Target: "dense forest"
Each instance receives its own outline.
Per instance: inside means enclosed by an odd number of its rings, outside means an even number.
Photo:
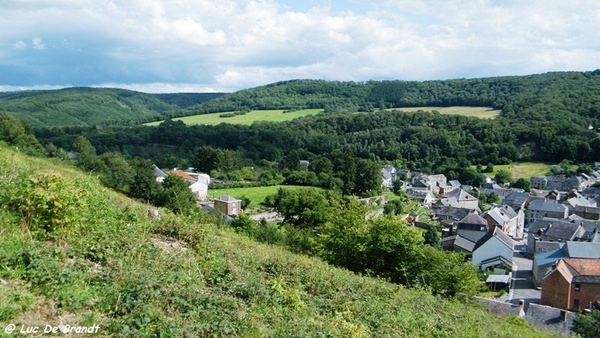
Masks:
[[[149,94],[120,89],[79,87],[56,90],[44,90],[9,92],[0,93],[0,111],[5,111],[25,121],[34,128],[51,127],[84,126],[133,125],[162,119],[177,116],[176,112],[223,95],[223,93],[189,93],[167,94]]]
[[[261,160],[284,163],[292,156],[311,161],[325,157],[335,165],[346,151],[358,158],[374,162],[393,162],[406,167],[427,172],[442,172],[453,178],[470,175],[464,171],[471,165],[504,164],[516,161],[536,161],[559,162],[566,159],[578,163],[598,160],[600,113],[600,69],[592,72],[566,72],[524,76],[415,82],[399,81],[371,81],[364,83],[311,80],[296,80],[281,82],[224,95],[200,104],[174,96],[169,97],[187,108],[167,113],[172,116],[235,110],[323,108],[326,113],[280,123],[257,122],[250,126],[223,124],[212,126],[189,126],[168,119],[157,127],[129,126],[125,122],[113,127],[83,126],[35,129],[36,135],[42,144],[72,150],[75,137],[84,135],[100,154],[107,152],[120,152],[128,158],[138,156],[151,160],[161,167],[194,166],[200,146],[239,152],[247,160],[246,165],[257,165]],[[402,107],[451,106],[486,106],[502,110],[500,117],[490,120],[427,112],[401,112]],[[170,104],[163,98],[162,104]]]

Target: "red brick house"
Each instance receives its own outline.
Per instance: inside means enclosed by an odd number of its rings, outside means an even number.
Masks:
[[[541,304],[563,309],[567,310],[578,311],[589,308],[591,304],[600,300],[600,259],[581,259],[572,258],[568,259],[560,259],[555,266],[544,278],[542,283]]]
[[[226,195],[214,200],[214,208],[224,213],[229,216],[238,216],[241,210],[241,200],[236,199],[230,196]]]

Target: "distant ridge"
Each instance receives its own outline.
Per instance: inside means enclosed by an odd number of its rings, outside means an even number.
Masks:
[[[4,111],[25,121],[34,128],[50,127],[84,126],[132,125],[177,116],[181,110],[213,99],[224,95],[224,93],[186,93],[164,94],[150,94],[122,89],[106,88],[74,87],[55,90],[32,90],[0,93],[0,111]]]

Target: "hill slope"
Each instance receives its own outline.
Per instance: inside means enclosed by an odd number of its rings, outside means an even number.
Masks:
[[[166,213],[159,221],[147,218],[147,207],[104,189],[97,180],[59,163],[26,157],[0,146],[0,224],[0,323],[34,325],[100,325],[99,333],[103,336],[233,336],[254,337],[277,336],[309,336],[370,337],[393,336],[428,337],[437,336],[460,337],[527,337],[552,336],[552,333],[535,331],[519,318],[498,318],[477,305],[460,303],[432,296],[424,290],[410,290],[379,280],[358,276],[307,257],[295,255],[280,248],[259,244],[219,226],[207,215],[185,220]]]
[[[0,93],[0,111],[5,111],[27,122],[33,127],[49,127],[111,125],[129,125],[166,118],[172,115],[177,116],[176,112],[190,106],[224,95],[220,93],[178,94],[149,94],[120,89],[98,88],[68,88],[59,90],[29,91]]]

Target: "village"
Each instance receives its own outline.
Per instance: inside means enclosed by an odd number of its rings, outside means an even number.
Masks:
[[[574,312],[588,311],[600,305],[600,200],[600,163],[595,163],[594,170],[589,174],[582,173],[577,176],[536,176],[530,178],[531,191],[498,184],[490,178],[479,187],[463,185],[458,180],[448,180],[444,174],[429,175],[387,165],[381,168],[382,189],[390,190],[398,186],[406,196],[416,203],[421,211],[404,215],[405,220],[411,225],[426,226],[419,218],[426,213],[428,222],[435,222],[441,234],[440,246],[443,250],[466,253],[471,263],[477,265],[491,291],[500,291],[494,299],[480,298],[481,302],[497,313],[518,315],[539,326],[567,332],[574,317]],[[153,166],[157,182],[162,182],[167,175],[176,175],[188,183],[201,208],[208,213],[221,215],[228,223],[243,212],[242,200],[226,195],[210,199],[208,191],[211,180],[210,175],[175,169],[167,172]],[[270,222],[282,220],[275,211],[252,215],[253,220]],[[496,201],[482,210],[480,201],[475,195],[497,195]],[[386,201],[385,196],[362,199],[367,203],[375,201],[381,205]]]

